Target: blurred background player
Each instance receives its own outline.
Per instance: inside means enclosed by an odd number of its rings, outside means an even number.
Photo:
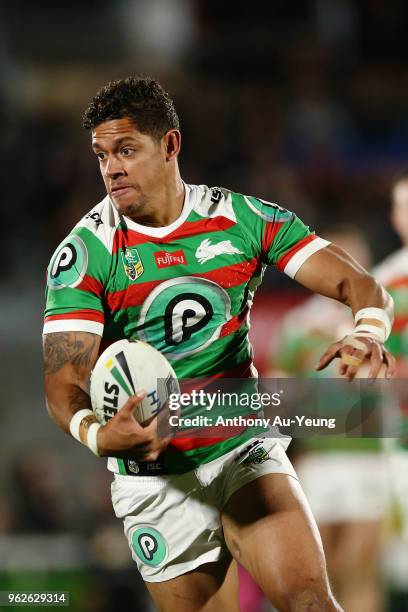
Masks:
[[[335,593],[347,612],[378,612],[383,609],[379,568],[380,550],[380,530],[386,506],[386,483],[383,457],[380,452],[380,441],[373,438],[343,438],[334,440],[329,436],[299,439],[295,441],[296,467],[321,533],[326,554],[329,574]],[[316,377],[323,375],[315,371],[315,366],[326,343],[340,338],[352,329],[352,321],[349,312],[342,304],[321,296],[314,296],[288,312],[282,321],[281,336],[274,349],[270,376]],[[369,246],[363,234],[357,227],[350,225],[339,225],[325,233],[325,237],[344,248],[363,266],[370,269],[372,260]],[[338,364],[333,363],[323,377],[338,377]]]
[[[394,299],[395,317],[393,328],[387,344],[397,359],[397,368],[396,379],[408,379],[408,170],[396,176],[391,188],[391,210],[390,221],[402,244],[401,248],[391,254],[373,270],[373,274],[387,289]],[[406,610],[408,605],[408,427],[408,397],[403,396],[398,403],[399,409],[399,437],[386,440],[387,456],[389,463],[389,476],[394,504],[392,518],[393,538],[389,546],[387,567],[391,590],[391,610]]]

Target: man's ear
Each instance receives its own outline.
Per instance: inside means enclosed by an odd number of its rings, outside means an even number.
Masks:
[[[177,157],[180,151],[181,145],[181,134],[179,130],[173,129],[167,132],[163,137],[166,157],[166,161],[171,161]]]

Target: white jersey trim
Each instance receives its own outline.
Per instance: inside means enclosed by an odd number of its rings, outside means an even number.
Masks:
[[[116,230],[120,222],[120,215],[107,195],[103,200],[88,212],[76,225],[73,229],[80,228],[86,228],[100,241],[110,254],[112,254],[113,242]]]
[[[102,323],[89,320],[73,319],[61,319],[59,320],[53,320],[44,323],[43,334],[72,331],[81,332],[87,332],[103,336],[104,325]]]
[[[329,245],[331,243],[324,239],[317,237],[316,239],[310,242],[306,245],[300,250],[291,258],[287,264],[284,269],[284,273],[293,278],[296,274],[300,268],[310,256]]]
[[[197,194],[196,203],[194,210],[197,214],[205,218],[212,218],[222,216],[236,223],[237,219],[232,206],[232,193],[222,188],[214,187],[210,188],[204,185],[196,186]],[[217,202],[212,200],[215,191],[221,196]]]
[[[144,226],[136,222],[125,216],[123,216],[129,229],[136,231],[141,234],[158,238],[164,237],[166,236],[181,226],[187,218],[193,208],[195,203],[196,193],[194,187],[183,182],[185,191],[182,213],[174,222],[167,226],[159,227]]]

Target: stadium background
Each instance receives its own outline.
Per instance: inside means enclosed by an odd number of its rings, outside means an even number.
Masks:
[[[283,204],[313,227],[323,228],[338,222],[352,222],[364,229],[377,262],[400,244],[389,226],[389,184],[395,172],[408,166],[408,85],[406,31],[408,4],[402,0],[283,0],[224,3],[213,0],[112,0],[63,3],[0,1],[0,170],[2,198],[0,237],[0,336],[2,349],[0,439],[0,588],[51,588],[69,590],[77,612],[106,612],[134,604],[133,610],[148,610],[118,521],[113,516],[108,493],[110,480],[102,462],[61,433],[47,417],[43,400],[40,338],[42,325],[44,273],[51,252],[80,217],[104,194],[88,135],[81,127],[81,115],[88,100],[105,81],[134,73],[152,74],[160,79],[175,99],[183,130],[182,175],[187,182],[225,186]],[[253,318],[256,361],[263,369],[282,313],[305,294],[287,278],[270,270],[257,297]]]

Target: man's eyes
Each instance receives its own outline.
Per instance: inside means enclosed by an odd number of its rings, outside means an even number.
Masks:
[[[121,150],[122,155],[127,156],[128,156],[135,152],[135,149],[130,147],[123,147]]]
[[[131,155],[135,152],[135,148],[131,147],[124,147],[120,150],[120,154],[126,157]],[[101,161],[105,160],[107,156],[104,152],[100,151],[95,153],[98,159]]]

